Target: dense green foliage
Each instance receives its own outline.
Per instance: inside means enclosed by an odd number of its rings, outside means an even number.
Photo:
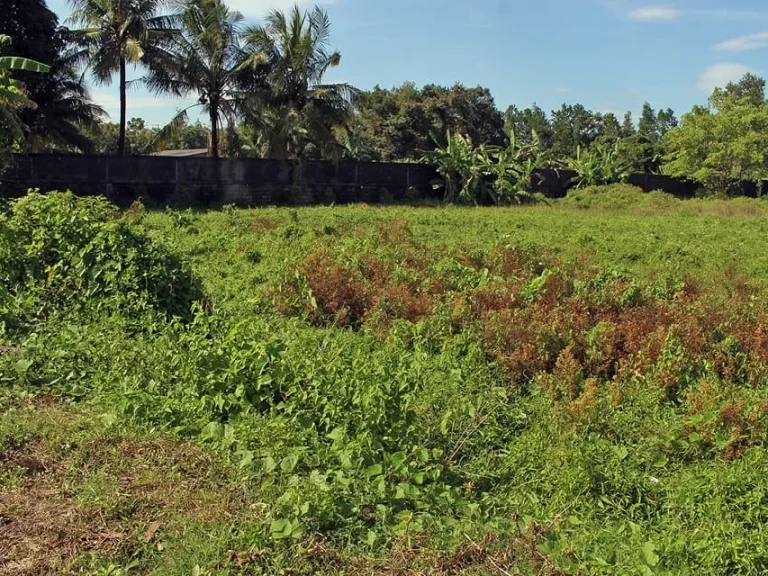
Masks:
[[[618,183],[626,180],[629,175],[629,166],[622,163],[620,143],[616,142],[613,147],[602,145],[597,145],[588,150],[577,149],[575,158],[566,158],[566,166],[577,173],[576,179],[576,187],[595,186]]]
[[[11,77],[23,84],[24,90],[31,104],[17,111],[24,136],[19,145],[20,151],[36,153],[53,151],[80,152],[92,152],[91,141],[84,135],[104,113],[101,109],[90,102],[88,92],[81,76],[75,69],[68,50],[68,31],[60,26],[55,13],[48,8],[43,0],[9,0],[4,4],[0,20],[0,33],[9,35],[12,39],[7,52],[50,65],[50,71],[44,74],[15,71]]]
[[[534,197],[530,189],[536,178],[535,171],[548,163],[548,158],[536,133],[532,133],[529,143],[518,139],[514,131],[510,131],[504,146],[482,145],[476,148],[468,137],[448,131],[445,144],[433,134],[436,146],[435,150],[424,153],[422,160],[435,166],[442,180],[434,184],[437,189],[443,188],[443,201],[479,204],[487,204],[489,200],[496,205],[520,204],[533,201]]]
[[[356,138],[355,146],[351,146],[348,154],[354,158],[365,158],[384,161],[418,160],[424,151],[434,149],[434,143],[430,138],[430,133],[445,134],[449,131],[466,136],[476,144],[501,145],[504,139],[504,121],[489,91],[483,88],[467,88],[459,84],[449,88],[431,85],[419,89],[411,82],[390,90],[377,87],[361,94],[356,107],[356,114],[350,130]]]
[[[191,276],[176,258],[150,243],[130,225],[131,214],[121,218],[115,208],[103,199],[77,199],[72,193],[53,193],[48,195],[32,194],[14,203],[8,214],[0,218],[0,237],[2,241],[2,259],[0,271],[4,300],[1,320],[5,327],[30,324],[37,317],[44,317],[64,311],[89,309],[99,311],[105,307],[128,314],[150,308],[172,316],[187,317],[191,312],[192,301],[200,299]]]
[[[12,204],[0,222],[0,299],[5,322],[0,355],[1,403],[17,415],[29,394],[74,402],[101,423],[102,435],[135,434],[203,443],[234,467],[231,480],[250,515],[210,527],[200,536],[202,520],[187,519],[184,529],[154,545],[142,528],[131,545],[79,557],[56,573],[132,567],[134,573],[191,574],[358,573],[390,573],[402,565],[422,573],[479,574],[502,570],[521,574],[758,574],[766,570],[765,512],[768,418],[764,400],[768,354],[764,333],[768,315],[764,280],[768,259],[756,247],[765,234],[766,207],[758,200],[685,202],[623,186],[581,189],[559,204],[500,211],[496,209],[321,208],[144,213],[138,206],[123,215],[100,199],[78,200],[67,194],[33,195]],[[81,506],[104,506],[113,497],[104,479],[83,491]],[[61,454],[83,454],[69,481],[103,465],[90,460],[99,451],[70,445]],[[3,419],[0,452],[24,443]],[[0,491],[37,480],[4,472]],[[119,507],[100,512],[117,521],[135,512]]]
[[[146,155],[165,150],[207,149],[210,133],[208,128],[200,122],[191,123],[182,118],[175,123],[172,130],[167,130],[160,127],[147,126],[145,121],[140,118],[132,118],[127,122],[126,135],[126,153],[136,155]],[[95,154],[116,154],[119,125],[112,123],[100,123],[91,130],[88,136],[93,145]]]
[[[702,182],[710,192],[727,194],[733,185],[738,185],[738,180],[759,181],[768,178],[768,145],[764,136],[768,127],[768,103],[765,96],[765,81],[748,73],[739,83],[731,83],[724,89],[716,89],[709,102],[709,107],[698,106],[683,117],[681,126],[669,132],[666,137],[668,156],[664,169],[669,174],[693,179]]]

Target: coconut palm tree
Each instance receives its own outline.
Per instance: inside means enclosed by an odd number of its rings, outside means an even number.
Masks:
[[[28,152],[37,153],[61,150],[69,151],[92,152],[93,142],[86,134],[106,113],[101,107],[93,103],[82,79],[69,64],[64,54],[53,62],[49,73],[40,75],[28,95],[35,105],[21,109],[18,114],[25,133],[24,150]]]
[[[358,91],[348,83],[326,84],[323,80],[328,70],[339,65],[341,58],[339,51],[329,51],[330,21],[326,12],[316,7],[313,11],[303,12],[296,4],[289,14],[276,10],[269,14],[262,25],[247,28],[243,35],[244,49],[249,55],[244,63],[246,67],[266,66],[266,89],[256,91],[249,99],[244,109],[246,120],[264,141],[266,155],[280,159],[303,155],[309,146],[314,146],[326,156],[335,155],[344,148],[335,139],[334,128],[347,120]]]
[[[178,113],[167,129],[186,122],[190,108],[200,107],[209,117],[211,133],[210,138],[210,152],[212,157],[219,158],[219,139],[220,129],[224,122],[231,123],[235,122],[238,106],[240,69],[244,56],[239,41],[243,16],[227,7],[222,0],[186,0],[179,15],[180,34],[176,37],[172,49],[175,56],[163,66],[151,70],[146,82],[149,89],[158,94],[169,93],[179,97],[184,97],[194,94],[198,96],[197,102]]]
[[[170,56],[167,48],[174,38],[176,18],[172,15],[159,15],[160,10],[166,5],[165,0],[69,0],[74,10],[68,21],[82,27],[75,32],[75,37],[83,48],[77,58],[78,62],[86,64],[96,84],[110,84],[115,73],[119,74],[120,114],[118,145],[118,154],[123,155],[125,151],[126,112],[127,104],[127,66],[142,63],[151,68],[165,66]]]

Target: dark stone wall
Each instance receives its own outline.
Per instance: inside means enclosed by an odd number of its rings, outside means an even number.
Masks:
[[[683,199],[693,198],[699,188],[699,184],[693,181],[679,179],[667,176],[643,173],[637,173],[630,175],[628,181],[629,184],[642,188],[645,192],[649,192],[659,190],[666,192]]]
[[[532,191],[543,194],[549,198],[564,198],[572,184],[572,180],[577,176],[577,172],[565,169],[542,169],[534,171],[532,179]]]
[[[150,206],[218,206],[231,203],[242,205],[266,205],[368,202],[373,203],[398,202],[442,198],[442,191],[432,189],[438,175],[433,167],[422,164],[303,161],[297,162],[270,160],[220,160],[204,158],[128,157],[65,155],[16,155],[2,181],[2,197],[22,197],[30,187],[44,191],[69,189],[80,195],[103,195],[119,205],[126,206],[138,199]],[[682,198],[693,198],[699,187],[697,183],[653,174],[632,174],[628,182],[646,191],[661,190]],[[566,195],[577,173],[569,170],[536,170],[532,183],[533,190],[551,198],[560,198]],[[734,187],[738,194],[755,197],[761,194],[757,184],[744,182]],[[768,191],[768,182],[762,188]]]
[[[45,191],[69,189],[80,195],[103,195],[119,205],[127,206],[138,198],[148,205],[197,206],[213,206],[231,203],[243,205],[265,205],[402,201],[408,199],[437,198],[431,184],[438,176],[432,167],[418,164],[303,161],[299,163],[273,160],[219,160],[202,158],[126,157],[47,155],[20,155],[14,157],[10,167],[3,177],[2,195],[8,197],[22,196],[30,187]]]

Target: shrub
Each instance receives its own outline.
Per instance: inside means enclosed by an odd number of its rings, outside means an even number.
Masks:
[[[659,191],[644,193],[642,189],[628,184],[614,184],[607,186],[591,186],[584,188],[571,190],[562,202],[565,205],[583,209],[621,210],[634,208],[653,209],[673,208],[681,202],[672,195]]]
[[[190,271],[165,249],[141,233],[137,215],[141,213],[138,207],[124,216],[104,198],[76,198],[71,192],[63,193],[56,192],[46,195],[34,193],[11,203],[6,214],[0,216],[0,283],[6,310],[14,307],[38,316],[45,316],[59,309],[107,309],[134,312],[152,308],[172,316],[189,317],[192,302],[200,297],[200,291]]]

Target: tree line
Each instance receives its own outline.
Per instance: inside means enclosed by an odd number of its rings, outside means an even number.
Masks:
[[[246,27],[243,17],[220,0],[71,0],[73,11],[64,28],[43,0],[9,0],[11,6],[0,14],[0,31],[11,38],[7,53],[45,63],[58,72],[32,76],[20,71],[12,73],[24,85],[30,104],[13,110],[26,132],[17,147],[28,152],[57,151],[91,152],[111,128],[103,126],[104,110],[92,103],[85,85],[86,77],[98,85],[117,83],[120,109],[115,146],[117,155],[127,153],[129,87],[128,70],[133,67],[144,71],[139,81],[157,96],[194,97],[194,104],[180,111],[157,137],[159,141],[186,127],[190,111],[197,109],[208,118],[210,155],[220,157],[220,132],[236,127],[246,134],[255,153],[279,159],[308,154],[336,157],[344,151],[335,133],[345,125],[358,91],[348,84],[323,82],[328,70],[339,65],[342,56],[330,48],[330,19],[320,8],[303,12],[297,5],[288,13],[273,10],[261,24]],[[60,130],[48,130],[55,124]]]
[[[248,25],[221,0],[70,0],[73,11],[63,26],[43,0],[7,0],[0,16],[0,33],[8,38],[0,51],[48,66],[44,69],[0,70],[0,80],[14,83],[15,98],[0,95],[0,123],[18,128],[4,148],[22,152],[74,152],[116,154],[147,154],[165,148],[208,148],[212,156],[407,161],[441,157],[439,152],[466,151],[480,164],[507,148],[507,157],[534,158],[536,166],[566,166],[591,174],[594,181],[614,179],[633,171],[658,172],[694,178],[713,188],[725,189],[736,179],[763,180],[768,174],[768,146],[764,145],[768,119],[764,80],[750,74],[714,93],[706,106],[697,106],[679,120],[671,109],[655,110],[646,102],[639,117],[590,110],[579,104],[566,104],[548,113],[537,105],[500,111],[487,87],[405,85],[361,91],[346,83],[328,83],[326,73],[341,64],[341,54],[331,48],[331,22],[322,9],[273,11],[258,25]],[[179,111],[165,127],[148,127],[141,118],[126,118],[130,85],[138,82],[160,97],[193,98],[193,105]],[[117,84],[120,114],[117,123],[106,122],[106,113],[90,99],[86,79],[97,85]],[[128,81],[129,68],[142,70],[139,80]],[[194,110],[206,117],[206,123],[189,121]],[[501,169],[486,161],[485,171]]]

